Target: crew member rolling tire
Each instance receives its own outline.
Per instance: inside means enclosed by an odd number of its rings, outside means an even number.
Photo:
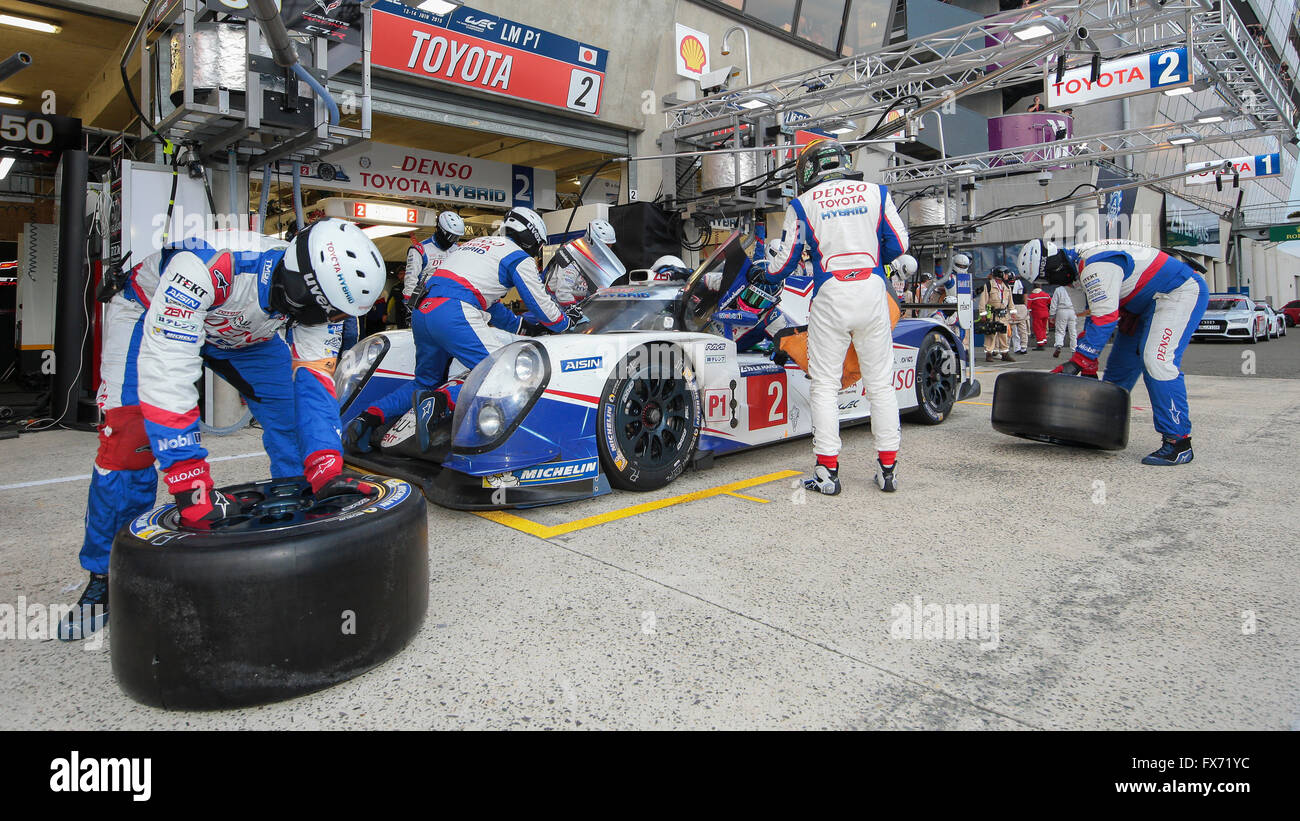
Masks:
[[[278,479],[220,489],[235,509],[208,531],[181,526],[174,505],[141,515],[118,534],[111,550],[112,668],[121,688],[134,699],[152,706],[175,709],[230,708],[270,702],[304,694],[353,678],[395,655],[419,630],[427,608],[428,586],[426,503],[418,489],[404,481],[377,476],[362,476],[371,492],[316,498],[303,478]]]
[[[1128,392],[1119,386],[1094,379],[1033,371],[1011,371],[1000,374],[995,383],[991,422],[995,430],[1008,435],[1054,444],[1122,451],[1128,444],[1130,398]]]

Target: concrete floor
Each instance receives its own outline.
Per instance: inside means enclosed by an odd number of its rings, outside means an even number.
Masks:
[[[216,728],[495,728],[1300,729],[1300,576],[1295,517],[1300,381],[1259,376],[1189,376],[1197,460],[1183,469],[1144,468],[1138,459],[1157,445],[1143,388],[1134,392],[1131,446],[1121,454],[1073,451],[1008,438],[991,431],[987,416],[997,367],[980,366],[986,392],[935,429],[905,424],[900,493],[886,497],[870,483],[870,430],[846,432],[842,496],[805,498],[785,479],[689,502],[543,539],[471,514],[430,508],[431,594],[428,619],[417,639],[398,657],[363,677],[314,695],[261,708],[217,713],[164,712],[133,703],[114,684],[107,641],[96,650],[50,640],[0,640],[0,729]],[[85,581],[76,556],[94,436],[50,431],[0,444],[0,602],[73,603]],[[810,443],[799,441],[729,458],[651,494],[618,493],[596,500],[521,514],[550,526],[809,465]],[[924,604],[998,606],[997,640],[911,638],[894,607]],[[217,456],[245,456],[213,464],[219,484],[256,478],[268,469],[254,433],[209,440]],[[1298,357],[1299,334],[1260,347],[1260,355]]]

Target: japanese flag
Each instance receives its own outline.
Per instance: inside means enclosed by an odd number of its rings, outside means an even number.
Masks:
[[[585,64],[593,65],[597,65],[597,52],[594,48],[580,44],[578,55],[578,61]]]

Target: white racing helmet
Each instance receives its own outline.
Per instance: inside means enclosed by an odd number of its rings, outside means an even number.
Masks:
[[[891,265],[892,270],[905,278],[910,278],[914,276],[918,269],[918,263],[916,259],[909,254],[903,254],[894,259]]]
[[[616,236],[614,228],[608,221],[601,219],[597,219],[590,222],[587,228],[586,237],[588,241],[598,241],[606,245],[613,245],[616,241]]]
[[[305,324],[318,324],[327,320],[328,315],[340,311],[351,316],[365,315],[383,292],[387,276],[383,259],[373,242],[355,223],[328,217],[313,223],[295,236],[283,257],[280,274],[273,286],[273,307]]]
[[[693,272],[680,257],[673,255],[664,255],[654,261],[650,267],[651,272],[657,274],[667,273],[670,279],[674,280],[686,278]]]
[[[1045,273],[1048,258],[1053,256],[1059,251],[1055,244],[1043,239],[1034,239],[1027,243],[1021,248],[1017,260],[1017,266],[1020,276],[1032,283]]]
[[[962,252],[958,252],[952,256],[951,260],[953,269],[957,271],[964,272],[968,271],[972,265],[972,261],[970,256]]]
[[[526,253],[533,257],[539,256],[548,236],[546,226],[541,216],[534,210],[524,207],[517,207],[508,212],[503,222],[502,229],[505,236],[513,241]]]
[[[443,250],[447,250],[453,245],[461,240],[465,233],[465,225],[463,219],[453,211],[442,211],[437,218],[437,225],[434,236],[435,243]]]

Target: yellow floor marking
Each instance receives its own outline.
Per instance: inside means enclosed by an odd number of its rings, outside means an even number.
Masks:
[[[987,406],[992,406],[992,403],[985,402],[981,402],[970,400],[959,400],[959,403],[969,404],[973,404]]]
[[[770,500],[755,497],[733,492],[726,495],[741,499],[762,503],[769,503]]]
[[[474,515],[544,539],[566,534],[687,502],[696,501],[722,495],[731,495],[736,491],[800,475],[800,471],[787,470],[768,474],[754,478],[651,502],[641,504],[588,517],[564,524],[550,526],[537,523],[507,511],[475,511]]]

